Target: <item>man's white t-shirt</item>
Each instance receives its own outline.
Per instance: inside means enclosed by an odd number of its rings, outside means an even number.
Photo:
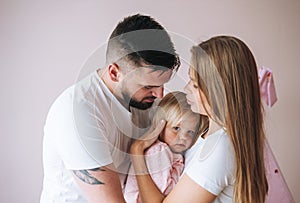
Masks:
[[[147,129],[141,129],[132,123],[132,115],[127,109],[123,107],[102,81],[96,70],[84,79],[64,91],[56,100],[51,107],[48,114],[44,128],[43,154],[44,174],[43,190],[41,197],[41,202],[86,202],[86,200],[78,187],[74,181],[71,170],[80,170],[93,169],[113,163],[120,177],[122,188],[124,185],[124,181],[130,165],[130,156],[128,152],[130,141],[132,136],[138,136]]]
[[[232,143],[230,138],[223,128],[208,136],[204,139],[200,137],[198,139],[191,149],[189,149],[185,155],[186,159],[185,168],[183,174],[187,174],[190,178],[203,188],[217,196],[214,202],[218,203],[220,202],[225,203],[229,203],[233,202],[233,197],[235,178],[236,162],[234,150]]]

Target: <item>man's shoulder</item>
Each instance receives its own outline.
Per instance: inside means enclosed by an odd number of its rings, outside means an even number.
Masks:
[[[88,113],[92,111],[94,114],[98,108],[104,109],[102,106],[106,104],[106,99],[101,92],[101,89],[97,83],[97,78],[96,80],[94,72],[81,80],[72,85],[67,88],[62,92],[60,94],[54,101],[50,107],[48,114],[56,117],[59,116],[63,117],[68,116],[68,118],[76,112],[84,113],[84,112]]]

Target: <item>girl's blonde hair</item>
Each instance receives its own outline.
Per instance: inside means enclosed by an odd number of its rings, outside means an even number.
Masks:
[[[164,119],[168,123],[165,125],[170,126],[175,126],[179,124],[184,116],[197,116],[199,117],[199,121],[196,126],[197,132],[196,131],[195,136],[196,138],[199,134],[199,133],[203,131],[208,124],[208,118],[205,116],[201,116],[200,114],[194,113],[191,109],[190,105],[187,102],[185,93],[179,91],[175,91],[169,93],[163,97],[163,98],[159,103],[156,111],[153,118],[153,125],[156,126],[160,121]]]
[[[227,132],[231,138],[235,151],[237,167],[235,177],[234,202],[251,203],[263,203],[268,190],[268,185],[266,177],[264,161],[264,149],[265,135],[263,127],[263,108],[261,102],[256,62],[250,50],[245,43],[235,37],[227,36],[218,36],[210,39],[196,46],[192,47],[191,72],[191,77],[196,82],[206,98],[210,107],[209,116],[218,123],[226,128]]]

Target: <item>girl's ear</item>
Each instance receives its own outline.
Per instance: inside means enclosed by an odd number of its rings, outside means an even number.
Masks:
[[[158,140],[163,142],[162,135],[163,132],[159,134],[158,139]]]
[[[119,82],[120,72],[119,68],[117,64],[113,63],[114,64],[110,64],[108,67],[108,73],[111,80],[111,81],[115,82]]]
[[[166,120],[166,124],[161,132],[158,137],[158,140],[162,141],[163,143],[164,141],[163,136],[165,132],[165,129],[168,124]]]
[[[159,134],[157,139],[161,141],[163,141],[163,136],[162,136],[165,130],[167,123],[163,129],[160,134]],[[155,129],[158,123],[157,124],[157,120],[154,119],[152,123],[152,127],[150,128]]]

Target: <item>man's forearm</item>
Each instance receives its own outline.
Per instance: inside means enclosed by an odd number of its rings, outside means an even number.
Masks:
[[[107,202],[120,203],[125,202],[123,195],[119,177],[117,172],[112,165],[108,167],[103,167],[94,169],[80,170],[73,170],[73,175],[79,187],[83,192],[88,202]]]

